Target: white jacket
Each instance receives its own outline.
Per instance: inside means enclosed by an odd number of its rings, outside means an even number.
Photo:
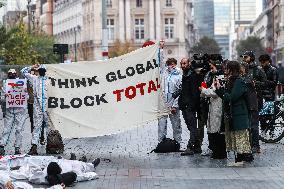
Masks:
[[[166,105],[169,109],[173,107],[176,108],[178,108],[178,98],[174,99],[172,96],[174,93],[178,92],[181,86],[182,76],[182,74],[179,68],[177,67],[172,70],[169,70],[165,64],[164,59],[163,51],[161,48],[160,53],[160,57],[161,55],[160,62],[160,79],[161,83],[162,97]]]
[[[213,133],[220,132],[222,115],[222,100],[215,92],[216,88],[215,87],[213,83],[211,87],[206,89],[204,87],[201,92],[201,96],[206,97],[210,97],[209,112],[207,128],[207,132],[209,133]],[[224,77],[222,74],[215,79],[223,79]]]

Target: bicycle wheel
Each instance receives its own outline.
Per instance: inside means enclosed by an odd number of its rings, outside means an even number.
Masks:
[[[265,126],[262,126],[260,122],[260,129],[259,136],[261,141],[268,143],[274,143],[279,142],[283,137],[284,139],[284,120],[283,103],[280,103],[276,105],[276,114],[274,118],[275,119],[266,119],[265,124]]]

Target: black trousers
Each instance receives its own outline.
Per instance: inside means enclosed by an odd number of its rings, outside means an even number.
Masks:
[[[31,132],[32,134],[34,129],[33,114],[33,104],[28,103],[28,113],[30,118],[31,128]]]
[[[213,153],[212,154],[212,158],[217,159],[223,159],[227,157],[226,146],[225,140],[225,136],[224,134],[216,133],[208,133],[209,147],[209,149],[211,149]]]
[[[259,112],[257,111],[251,111],[250,114],[250,118],[251,134],[251,144],[252,148],[258,148],[260,147],[259,140]]]
[[[187,109],[182,110],[182,114],[188,129],[190,132],[190,139],[189,139],[187,147],[190,148],[192,148],[196,143],[198,139],[197,128],[197,120],[196,111],[193,111],[187,108]]]

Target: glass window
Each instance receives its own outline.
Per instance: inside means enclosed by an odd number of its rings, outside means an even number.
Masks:
[[[172,0],[166,0],[166,7],[172,7]]]
[[[165,33],[165,38],[169,39],[173,39],[174,37],[174,18],[165,18],[165,31],[164,29]]]
[[[107,19],[107,24],[108,36],[108,40],[112,41],[113,39],[114,41],[114,19]]]
[[[106,0],[106,4],[108,8],[111,8],[112,6],[112,0]]]
[[[136,0],[136,7],[142,7],[142,0]]]
[[[138,18],[140,19],[135,19],[135,39],[144,39],[144,32],[145,34],[144,27],[144,19]]]

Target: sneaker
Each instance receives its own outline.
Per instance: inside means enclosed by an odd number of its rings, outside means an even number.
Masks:
[[[79,161],[85,162],[86,164],[87,160],[87,159],[85,155],[83,155],[80,159],[79,157]]]
[[[4,156],[5,155],[5,151],[4,146],[0,146],[0,156]]]
[[[95,169],[100,163],[100,158],[96,158],[92,163],[94,166]]]
[[[15,155],[20,155],[21,154],[20,149],[19,147],[15,147]]]
[[[243,167],[244,166],[244,162],[242,161],[238,162],[230,162],[226,165],[229,167]]]
[[[73,153],[69,154],[71,155],[70,160],[76,160],[76,155]]]
[[[201,153],[201,156],[211,156],[213,152],[212,153],[212,149],[211,151],[208,147],[206,150]]]
[[[194,155],[194,150],[192,148],[188,148],[183,152],[182,151],[181,156],[185,156]]]
[[[33,144],[29,152],[28,151],[28,155],[38,155],[37,149],[37,145]]]

